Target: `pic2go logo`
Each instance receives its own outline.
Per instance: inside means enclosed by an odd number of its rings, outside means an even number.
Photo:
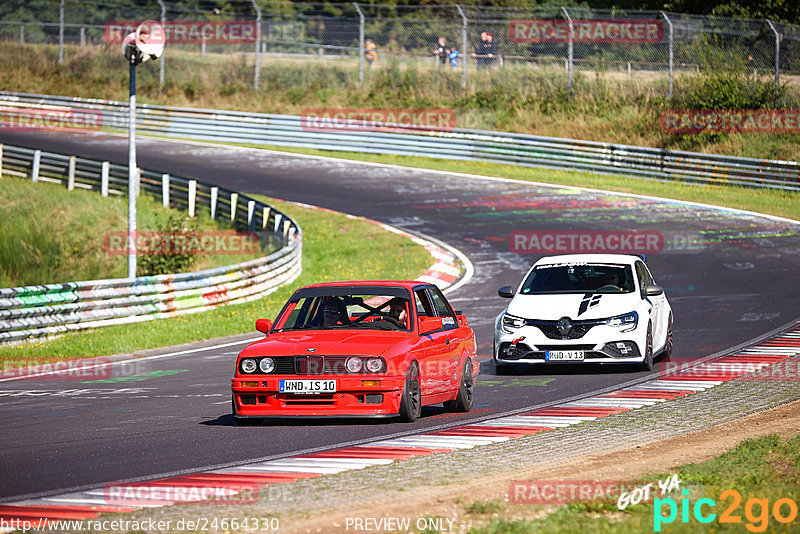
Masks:
[[[684,496],[680,501],[680,507],[673,498],[654,498],[654,532],[661,532],[663,524],[671,524],[676,520],[680,509],[681,522],[685,524],[690,522],[690,511],[696,521],[703,524],[708,524],[712,522],[738,524],[742,524],[742,517],[736,513],[742,501],[742,495],[736,490],[730,489],[722,491],[718,497],[722,501],[732,500],[717,520],[717,514],[711,511],[717,507],[717,502],[710,498],[700,498],[691,505],[688,497],[689,491],[685,489],[681,491]],[[744,505],[744,512],[747,522],[744,527],[751,532],[763,532],[768,528],[770,517],[785,525],[791,523],[797,519],[798,513],[797,503],[789,498],[780,498],[773,502],[771,509],[769,499],[763,498],[749,498]]]

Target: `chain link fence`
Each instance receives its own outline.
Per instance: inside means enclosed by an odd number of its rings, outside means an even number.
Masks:
[[[469,6],[391,6],[372,4],[267,3],[262,0],[231,0],[223,10],[192,10],[179,3],[157,0],[135,6],[79,0],[33,3],[18,20],[0,20],[0,41],[59,44],[59,58],[79,52],[77,46],[119,46],[118,38],[142,20],[164,21],[167,28],[167,51],[160,63],[160,84],[169,78],[170,63],[199,57],[238,67],[231,71],[238,81],[257,87],[266,74],[259,66],[290,69],[321,77],[327,87],[355,87],[378,83],[377,72],[392,71],[394,80],[412,87],[424,85],[469,94],[513,85],[523,95],[545,87],[575,90],[598,79],[649,83],[660,95],[672,96],[675,77],[732,68],[760,78],[774,79],[777,91],[781,83],[797,84],[800,79],[800,26],[766,20],[745,20],[651,11],[604,10],[572,7],[496,8]]]

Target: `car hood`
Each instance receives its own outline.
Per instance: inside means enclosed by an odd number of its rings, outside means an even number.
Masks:
[[[366,331],[342,330],[328,330],[322,331],[284,332],[273,333],[264,339],[255,342],[244,348],[241,354],[245,356],[261,356],[328,355],[380,355],[393,346],[409,338],[413,333],[405,332],[370,330]]]
[[[567,293],[563,294],[529,295],[516,295],[508,306],[507,313],[528,319],[551,320],[557,320],[563,317],[568,317],[572,320],[586,320],[607,318],[628,313],[634,310],[640,301],[640,296],[636,293],[617,294],[611,293]]]

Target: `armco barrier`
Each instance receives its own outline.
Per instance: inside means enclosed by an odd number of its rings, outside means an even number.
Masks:
[[[297,278],[302,270],[302,233],[300,227],[289,217],[273,207],[241,194],[181,177],[141,169],[141,190],[161,198],[164,205],[186,209],[210,209],[213,217],[228,221],[236,228],[249,230],[266,239],[270,248],[277,250],[264,257],[245,262],[198,272],[141,277],[134,279],[112,279],[0,289],[0,343],[13,343],[69,331],[144,321],[204,311],[217,306],[254,300]],[[89,159],[0,144],[2,173],[38,181],[66,182],[68,190],[76,187],[95,190],[104,195],[127,193],[127,167]]]
[[[449,159],[483,161],[564,170],[576,170],[641,177],[792,190],[800,190],[800,164],[790,161],[764,160],[530,135],[463,129],[439,130],[429,129],[415,133],[403,133],[345,130],[336,132],[311,130],[303,125],[302,117],[229,111],[140,105],[137,114],[137,132],[151,135],[221,142],[262,144],[369,153],[421,156]],[[123,102],[6,92],[0,92],[0,108],[63,109],[92,110],[101,114],[104,128],[122,130],[127,128],[128,104]]]

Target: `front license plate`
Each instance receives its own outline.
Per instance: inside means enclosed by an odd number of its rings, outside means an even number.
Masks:
[[[585,351],[576,350],[572,351],[546,351],[545,356],[545,360],[552,361],[584,361]]]
[[[329,393],[336,392],[336,380],[279,380],[279,391],[282,393],[297,393],[306,394]]]

